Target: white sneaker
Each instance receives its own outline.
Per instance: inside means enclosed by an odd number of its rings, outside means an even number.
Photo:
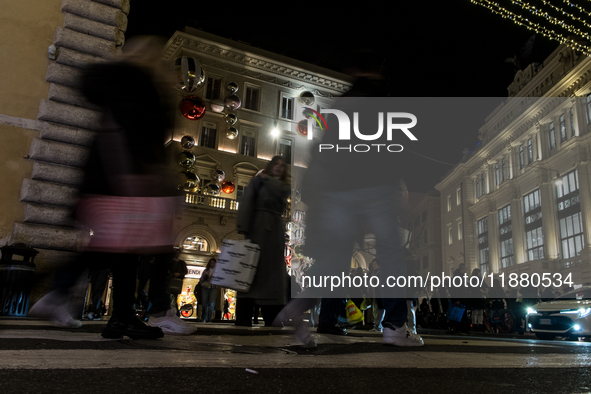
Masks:
[[[164,316],[160,317],[150,316],[148,321],[148,325],[155,327],[159,327],[165,334],[176,335],[190,335],[196,332],[197,328],[190,325],[178,317],[173,309],[169,309]]]
[[[383,345],[406,346],[423,346],[424,344],[423,339],[419,335],[412,332],[405,324],[400,327],[396,327],[389,323],[383,323]]]
[[[73,318],[70,312],[68,303],[66,298],[55,291],[48,293],[40,299],[29,309],[28,316],[33,317],[45,318],[53,321],[56,326],[68,328],[79,328],[82,326],[82,322]]]

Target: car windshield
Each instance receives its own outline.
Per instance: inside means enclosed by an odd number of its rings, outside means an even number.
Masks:
[[[581,289],[577,290],[574,290],[567,293],[557,298],[557,300],[565,300],[569,299],[576,300],[591,300],[591,289]]]

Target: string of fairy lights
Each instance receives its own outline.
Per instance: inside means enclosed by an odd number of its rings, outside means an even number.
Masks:
[[[524,0],[509,0],[505,2],[524,11],[525,15],[512,11],[506,6],[502,5],[500,1],[482,0],[471,0],[471,2],[486,8],[496,14],[547,38],[554,40],[586,55],[591,57],[591,46],[587,43],[580,42],[581,39],[586,40],[591,40],[591,34],[572,24],[577,22],[582,27],[591,29],[591,24],[585,19],[572,13],[548,0],[535,0],[543,6],[532,5],[531,3]],[[587,11],[580,5],[573,3],[572,0],[561,0],[566,6],[576,10],[580,13],[591,17],[591,12]],[[542,20],[542,24],[529,18],[534,17]]]

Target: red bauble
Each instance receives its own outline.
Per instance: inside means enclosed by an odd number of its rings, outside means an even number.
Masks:
[[[308,121],[304,119],[299,122],[298,123],[297,128],[298,132],[304,136],[307,136],[308,134],[307,123]]]
[[[235,189],[235,184],[231,181],[224,181],[222,184],[222,191],[227,194],[228,194],[232,193]]]
[[[206,111],[206,106],[204,100],[197,96],[192,95],[186,97],[181,100],[180,106],[180,110],[184,117],[190,120],[197,120],[203,117]]]

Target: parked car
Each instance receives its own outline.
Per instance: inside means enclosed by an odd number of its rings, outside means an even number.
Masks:
[[[551,340],[558,336],[574,339],[580,337],[591,337],[591,286],[570,291],[551,301],[537,303],[532,307],[527,310],[526,324],[529,330],[534,333],[539,339],[546,340]]]

